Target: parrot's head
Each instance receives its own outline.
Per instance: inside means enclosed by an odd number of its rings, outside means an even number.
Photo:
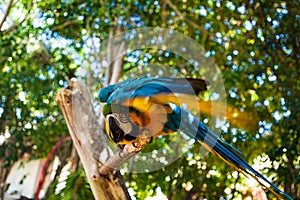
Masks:
[[[116,87],[116,85],[108,85],[110,86],[101,89],[98,95],[98,98],[100,102],[107,102],[107,101],[109,97],[114,91]]]
[[[105,125],[106,131],[110,139],[117,144],[130,144],[136,140],[139,133],[140,132],[140,128],[131,120],[130,115],[130,114],[121,108],[125,108],[123,107],[114,105],[114,106],[113,110],[111,104],[105,104],[102,109],[102,112],[105,118]]]

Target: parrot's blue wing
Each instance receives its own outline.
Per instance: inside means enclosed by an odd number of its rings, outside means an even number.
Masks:
[[[150,97],[154,96],[158,94],[166,94],[181,93],[194,95],[206,90],[209,83],[201,79],[183,78],[162,78],[145,77],[137,79],[128,79],[118,84],[112,85],[102,89],[100,91],[98,98],[101,102],[106,102],[110,104],[115,103],[120,103],[136,97]]]

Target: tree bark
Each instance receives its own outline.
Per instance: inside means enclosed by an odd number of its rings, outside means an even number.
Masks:
[[[12,167],[12,165],[8,167],[2,167],[4,163],[4,159],[1,159],[0,162],[0,167],[1,165],[0,170],[0,199],[3,200],[4,198],[7,185],[6,181],[10,171]]]
[[[119,171],[115,170],[110,171],[106,176],[100,175],[99,170],[105,160],[112,156],[112,152],[107,145],[108,143],[108,139],[104,134],[100,126],[97,118],[95,114],[90,92],[84,83],[75,79],[71,79],[68,87],[61,90],[56,99],[64,115],[73,142],[83,165],[88,180],[95,198],[100,200],[123,200],[130,199],[129,195]]]

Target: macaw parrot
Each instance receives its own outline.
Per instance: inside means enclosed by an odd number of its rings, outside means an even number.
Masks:
[[[240,172],[247,176],[250,175],[280,198],[287,199],[293,199],[281,190],[262,175],[251,167],[240,155],[239,151],[209,129],[195,116],[183,107],[180,97],[187,98],[191,98],[191,96],[197,95],[207,89],[208,82],[201,79],[183,78],[164,78],[144,77],[136,79],[128,79],[117,84],[111,85],[100,90],[98,97],[99,101],[107,103],[102,107],[102,112],[105,118],[106,130],[111,140],[120,146],[128,144],[134,145],[141,132],[146,130],[151,138],[155,138],[162,135],[171,134],[180,131],[197,141],[207,149]]]

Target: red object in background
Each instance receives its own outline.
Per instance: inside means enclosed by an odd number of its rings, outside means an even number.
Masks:
[[[45,174],[45,172],[47,168],[49,161],[53,156],[55,152],[60,146],[62,144],[67,141],[71,139],[70,135],[65,137],[61,138],[53,147],[49,153],[43,165],[39,176],[38,183],[35,196],[36,196],[36,200],[39,200],[39,195],[43,181]]]

